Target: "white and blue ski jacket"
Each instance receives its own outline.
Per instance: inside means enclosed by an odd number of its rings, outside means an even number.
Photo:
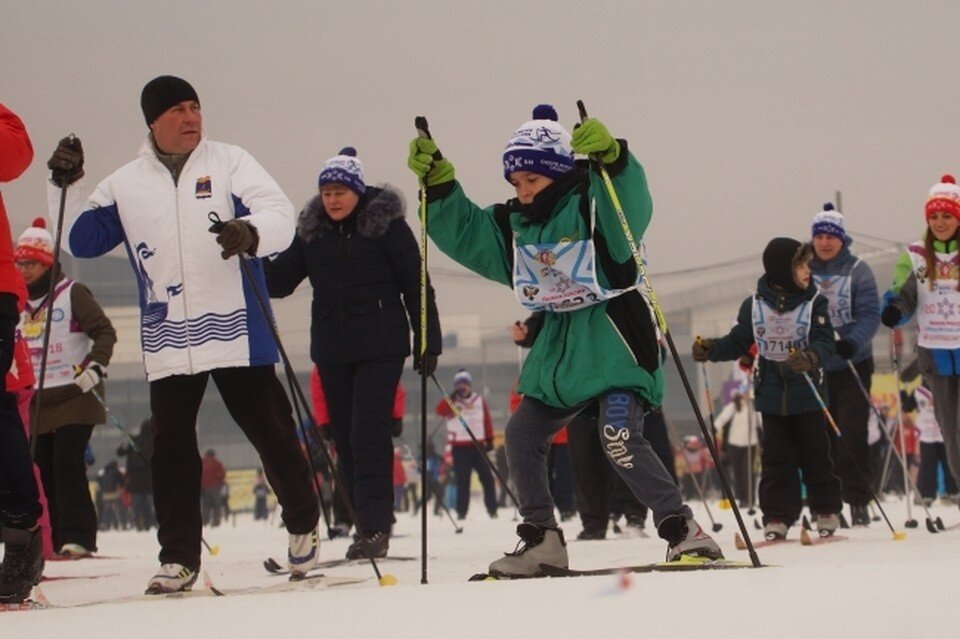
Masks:
[[[71,255],[87,258],[103,255],[123,243],[138,281],[141,313],[141,342],[148,381],[181,374],[194,374],[218,368],[275,364],[278,352],[253,292],[242,277],[237,259],[222,260],[215,235],[209,231],[211,211],[224,221],[241,217],[255,227],[259,238],[257,254],[264,257],[289,247],[295,232],[295,208],[273,179],[248,152],[238,147],[203,139],[192,152],[175,183],[169,169],[159,161],[150,138],[142,144],[137,157],[101,182],[87,199],[82,179],[67,189],[65,236]],[[267,297],[260,259],[248,260],[264,301]],[[58,211],[60,190],[51,183],[48,194],[52,213]]]

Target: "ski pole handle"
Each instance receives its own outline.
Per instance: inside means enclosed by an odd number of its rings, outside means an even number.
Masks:
[[[586,120],[588,116],[583,100],[577,100],[576,104],[577,104],[579,114],[582,122]]]
[[[427,120],[425,116],[415,116],[415,128],[417,129],[419,137],[426,139],[433,139],[429,131]],[[437,149],[432,155],[433,160],[437,162],[443,159],[442,153]]]

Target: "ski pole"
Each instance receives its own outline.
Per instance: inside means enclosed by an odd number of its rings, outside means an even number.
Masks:
[[[912,516],[912,502],[908,480],[909,472],[906,462],[905,434],[901,402],[899,397],[902,387],[902,382],[900,372],[900,357],[901,335],[898,329],[892,328],[890,334],[890,341],[892,361],[895,375],[897,415],[900,447],[900,451],[903,456],[903,465],[904,491],[907,510],[907,520],[904,525],[909,528],[914,528],[918,526],[917,522]]]
[[[668,327],[665,317],[647,273],[645,266],[610,177],[600,157],[592,158],[596,164],[636,265],[638,276],[643,280],[646,296],[652,308],[659,328],[669,348],[699,426],[706,440],[708,448],[716,466],[724,496],[731,500],[732,509],[748,550],[753,567],[758,568],[762,566],[736,503],[724,472],[719,464],[719,455],[710,437],[693,390]],[[578,99],[577,104],[582,122],[587,119],[587,114],[583,101]]]
[[[873,411],[878,421],[880,430],[887,439],[891,449],[895,452],[898,461],[904,469],[907,467],[905,459],[900,453],[895,451],[895,447],[892,438],[885,427],[885,421],[877,408],[870,400],[870,395],[858,373],[854,365],[850,360],[846,360],[848,367],[857,383],[864,398]],[[921,498],[921,504],[926,516],[926,527],[929,532],[936,533],[940,530],[944,530],[945,527],[940,517],[932,518],[931,514],[926,505]],[[904,476],[910,481],[910,489],[919,495],[919,491],[912,477],[908,473]],[[899,396],[897,399],[899,406]]]
[[[61,184],[57,224],[53,252],[53,260],[50,270],[48,290],[45,298],[41,303],[39,311],[46,305],[47,309],[44,321],[44,328],[42,342],[42,350],[37,385],[35,392],[36,400],[32,411],[30,445],[31,458],[35,458],[37,439],[47,364],[49,344],[53,312],[54,290],[60,274],[60,256],[62,240],[62,231],[64,223],[66,196],[69,184]],[[68,137],[72,146],[77,137],[71,132]]]
[[[133,449],[149,470],[152,470],[151,462],[144,456],[141,449],[134,439],[125,428],[121,424],[103,398],[95,389],[91,389],[91,393],[102,406],[111,422],[126,438]],[[211,546],[201,534],[201,541],[204,546],[212,556],[216,556],[221,548],[217,545]]]
[[[307,430],[291,380],[295,377],[295,373],[287,368],[286,373],[289,391],[296,417],[298,430],[303,440],[307,460],[311,473],[311,481],[316,492],[324,522],[327,529],[328,539],[332,540],[335,536],[329,519],[328,506],[322,492],[321,486],[317,477],[317,472],[314,462]],[[314,436],[319,440],[321,435],[314,429]],[[324,441],[319,441],[318,446],[325,447]],[[309,411],[309,407],[304,406],[304,411]]]
[[[321,448],[332,475],[336,489],[341,496],[343,505],[356,529],[358,538],[381,586],[394,586],[398,582],[392,574],[381,574],[368,541],[364,535],[353,507],[346,493],[345,485],[338,470],[325,447]],[[239,264],[242,275],[253,294],[259,309],[269,329],[274,342],[282,359],[285,369],[288,373],[294,369],[283,345],[276,327],[272,320],[272,315],[244,256],[238,253]],[[297,397],[304,407],[309,405],[298,380],[293,378],[292,385]],[[217,212],[211,211],[207,217],[213,224],[212,231],[217,233],[224,223]],[[311,428],[316,430],[317,426],[312,414],[307,412]]]
[[[420,253],[421,257],[419,285],[420,301],[419,317],[420,337],[419,353],[415,353],[414,357],[420,358],[421,462],[422,467],[427,468],[427,377],[424,363],[427,351],[427,294],[428,258],[427,182],[426,175],[419,180]],[[428,518],[425,506],[421,513],[421,584],[428,584]],[[414,122],[419,138],[431,139],[427,119],[423,116],[416,116]],[[422,474],[421,487],[422,500],[426,503],[427,495],[426,477]],[[438,148],[433,158],[434,162],[443,159]]]
[[[900,541],[906,538],[906,533],[900,532],[895,530],[885,512],[862,470],[853,457],[840,430],[823,399],[810,377],[809,373],[803,372],[802,374],[809,388],[820,406],[828,424],[831,428],[850,456],[854,467],[860,475],[862,480],[870,490],[878,508],[891,531],[893,536],[893,540]]]
[[[469,425],[464,418],[460,410],[445,391],[437,380],[435,375],[431,375],[430,377],[442,395],[447,404],[471,439],[474,445],[487,465],[500,483],[506,493],[519,509],[519,502],[496,467],[487,456],[486,452],[483,447],[479,442]]]
[[[715,445],[717,441],[717,434],[716,423],[713,410],[713,397],[710,391],[707,366],[706,363],[701,363],[701,376],[704,381],[704,392],[708,409],[709,429]],[[718,506],[721,510],[728,510],[730,507],[730,499],[724,498],[719,501]],[[701,338],[698,334],[695,341],[702,342]],[[708,480],[705,472],[704,477],[704,484]],[[719,467],[719,460],[717,464]]]
[[[754,464],[753,438],[755,434],[756,419],[757,417],[753,397],[752,384],[748,383],[746,400],[748,411],[748,475],[749,501],[748,514],[752,515],[755,514],[755,495]]]
[[[688,458],[681,453],[684,462],[687,469],[687,474],[691,479],[699,496],[700,496],[714,532],[719,532],[722,528],[722,524],[715,521],[707,501],[703,490],[694,472],[691,464]],[[674,438],[677,442],[681,441],[679,434],[671,421],[666,418],[666,414],[664,414],[664,421],[667,423]]]

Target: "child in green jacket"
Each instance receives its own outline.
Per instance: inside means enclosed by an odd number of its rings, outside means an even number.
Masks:
[[[696,523],[680,492],[642,434],[644,414],[662,403],[663,379],[654,316],[640,289],[642,281],[624,233],[598,171],[574,160],[573,153],[591,154],[605,162],[634,237],[641,239],[653,213],[644,171],[622,140],[615,140],[601,122],[588,118],[569,135],[558,123],[555,109],[541,104],[508,141],[503,157],[503,175],[518,197],[483,209],[467,198],[448,159],[435,160],[437,145],[428,138],[412,140],[408,165],[427,185],[428,234],[446,255],[482,276],[512,287],[525,309],[545,312],[543,327],[525,363],[518,388],[524,398],[505,428],[510,473],[516,478],[522,521],[517,531],[521,539],[516,551],[490,564],[491,574],[535,576],[541,564],[568,567],[566,545],[556,520],[547,481],[546,460],[550,437],[593,401],[600,401],[600,440],[611,464],[641,501],[651,507],[659,535],[668,542],[668,560],[689,554],[712,559],[723,557],[718,545]]]

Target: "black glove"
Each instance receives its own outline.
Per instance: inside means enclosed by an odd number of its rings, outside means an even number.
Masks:
[[[842,339],[835,342],[835,346],[837,355],[846,360],[852,359],[856,351],[855,345],[852,342]]]
[[[222,247],[221,255],[224,260],[228,259],[232,256],[247,253],[255,255],[259,239],[255,227],[242,220],[235,219],[220,223],[215,223],[207,230],[218,235],[216,240]]]
[[[83,165],[84,157],[80,139],[72,136],[60,140],[57,147],[46,164],[51,171],[51,179],[57,186],[62,188],[74,183],[84,175]]]
[[[806,373],[815,368],[819,363],[819,359],[814,351],[807,349],[792,352],[784,363],[792,371],[799,374]]]
[[[715,340],[711,339],[698,339],[693,343],[692,352],[694,361],[701,363],[709,361],[709,355],[715,345]]]
[[[402,418],[391,418],[391,434],[394,438],[402,436],[403,422]]]
[[[494,444],[492,440],[490,439],[486,439],[482,444],[485,451],[488,452],[492,451],[494,448]]]
[[[899,308],[891,304],[885,307],[881,315],[881,322],[889,328],[894,328],[901,322],[903,315]]]
[[[419,373],[423,368],[423,373],[428,377],[432,376],[436,369],[438,361],[437,355],[427,352],[423,358],[423,363],[421,363],[421,358],[419,353],[414,354],[413,370]]]

